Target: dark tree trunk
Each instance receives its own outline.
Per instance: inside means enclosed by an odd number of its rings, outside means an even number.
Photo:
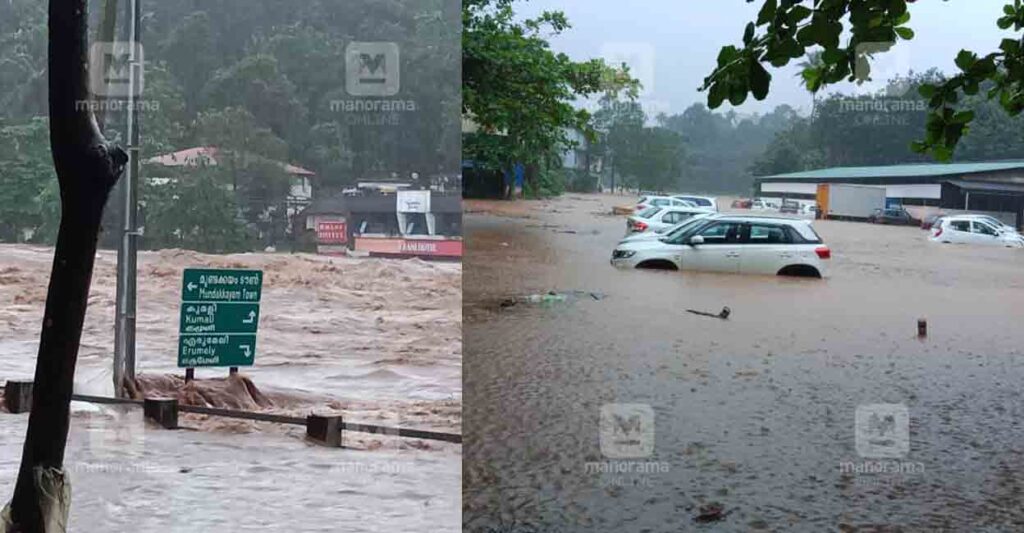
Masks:
[[[111,148],[101,134],[89,105],[87,54],[87,6],[85,0],[49,0],[49,109],[51,150],[60,187],[61,218],[47,298],[34,380],[33,401],[21,464],[11,505],[11,514],[17,531],[30,532],[45,531],[45,518],[40,507],[41,497],[35,478],[41,472],[61,474],[69,424],[69,410],[74,374],[94,262],[101,215],[108,196],[124,168],[128,156],[119,148]]]

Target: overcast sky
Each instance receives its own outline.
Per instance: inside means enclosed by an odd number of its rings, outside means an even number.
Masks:
[[[634,76],[645,82],[644,102],[650,116],[662,111],[677,114],[696,101],[706,102],[706,94],[697,91],[704,78],[712,70],[720,46],[740,43],[744,25],[755,18],[762,0],[749,4],[743,0],[529,0],[518,3],[517,12],[529,18],[545,10],[562,10],[573,26],[567,32],[550,40],[554,48],[580,60],[597,57],[628,57]],[[983,54],[994,51],[1002,38],[1010,34],[999,30],[994,24],[1007,0],[923,0],[911,7],[912,19],[910,25],[918,35],[911,41],[903,42],[876,63],[875,73],[904,73],[908,70],[923,71],[935,67],[947,72],[954,72],[953,58],[962,47]],[[784,102],[805,112],[810,109],[810,97],[800,86],[796,77],[799,69],[791,65],[781,69],[770,70],[773,76],[771,92],[765,101],[759,103],[751,98],[736,110],[742,113],[765,112]],[[834,87],[844,92],[865,91],[868,87],[857,88],[845,82]]]

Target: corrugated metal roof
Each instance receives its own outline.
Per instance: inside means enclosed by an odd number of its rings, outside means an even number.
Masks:
[[[1024,161],[1002,161],[996,162],[933,164],[913,164],[878,166],[850,167],[838,167],[761,177],[756,179],[792,179],[797,180],[820,179],[871,179],[897,177],[922,177],[953,176],[1011,170],[1024,170]]]
[[[985,192],[990,193],[1000,193],[1016,195],[1024,194],[1024,185],[1019,184],[999,183],[972,181],[956,180],[950,180],[947,182],[959,188],[969,191]]]

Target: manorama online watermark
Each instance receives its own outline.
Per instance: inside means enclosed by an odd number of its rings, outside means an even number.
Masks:
[[[330,101],[329,108],[332,113],[341,114],[346,125],[360,125],[371,126],[375,125],[396,126],[401,124],[401,113],[417,112],[418,107],[415,101],[398,99],[391,100],[371,99],[341,99]]]
[[[669,463],[662,461],[655,461],[648,459],[653,455],[655,439],[654,426],[655,418],[653,408],[647,404],[610,403],[602,406],[600,412],[599,433],[601,453],[608,459],[603,461],[589,461],[584,464],[584,472],[588,475],[601,475],[601,486],[619,486],[652,487],[657,474],[667,473],[670,469]]]
[[[871,99],[859,98],[845,98],[838,101],[838,110],[840,114],[852,114],[854,124],[858,126],[910,126],[913,116],[926,114],[929,108],[926,100],[918,99],[875,98]]]
[[[839,470],[841,475],[856,475],[856,483],[879,484],[897,484],[908,479],[908,476],[922,475],[926,469],[923,463],[904,459],[910,450],[909,409],[903,404],[866,404],[857,407],[854,422],[856,452],[864,459],[851,461],[840,461]]]
[[[136,100],[130,103],[126,100],[118,99],[102,99],[100,100],[75,101],[75,106],[76,110],[88,110],[94,113],[109,112],[122,112],[129,109],[133,109],[138,112],[157,112],[161,109],[159,101],[140,100]]]
[[[651,487],[655,485],[656,476],[670,472],[670,464],[665,461],[643,461],[608,460],[604,461],[592,461],[584,463],[584,474],[589,475],[600,475],[600,486],[641,487]]]

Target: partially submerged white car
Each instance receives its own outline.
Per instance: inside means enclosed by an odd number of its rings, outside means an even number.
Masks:
[[[938,220],[932,229],[933,233],[930,238],[933,242],[963,244],[971,244],[1019,248],[1024,247],[1024,236],[1015,231],[1008,230],[1003,226],[997,226],[991,222],[975,215],[958,215],[954,216],[946,216]]]
[[[710,214],[709,210],[704,208],[684,207],[651,207],[643,211],[627,217],[626,230],[627,235],[635,233],[654,232],[664,231],[699,214]]]
[[[713,215],[702,219],[683,229],[655,240],[622,241],[612,253],[611,264],[622,268],[646,268],[815,277],[825,277],[825,261],[831,258],[831,251],[821,240],[808,220],[777,217],[733,215]]]
[[[717,198],[713,197],[686,195],[674,195],[673,198],[691,202],[698,207],[705,208],[715,212],[720,211],[717,203]]]
[[[664,238],[670,238],[678,234],[699,221],[715,215],[715,213],[706,212],[694,215],[683,222],[671,227],[664,229],[650,232],[636,233],[629,234],[620,241],[620,243],[641,241],[655,241]]]
[[[638,199],[634,213],[638,213],[650,207],[698,207],[694,202],[666,196],[659,196],[647,195]]]

